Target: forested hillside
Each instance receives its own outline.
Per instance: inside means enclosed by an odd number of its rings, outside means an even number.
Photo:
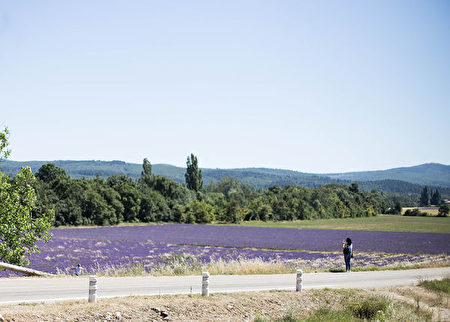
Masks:
[[[256,188],[266,188],[276,185],[283,187],[287,185],[293,185],[314,188],[331,183],[348,185],[354,181],[358,182],[362,190],[369,191],[373,189],[400,194],[420,194],[424,184],[440,189],[442,196],[450,196],[450,166],[435,164],[426,164],[419,166],[408,168],[394,169],[381,171],[341,174],[319,175],[287,170],[260,168],[226,169],[202,169],[204,183],[208,184],[212,181],[218,181],[223,178],[231,177]],[[56,166],[63,168],[71,178],[94,178],[98,176],[105,179],[113,175],[122,174],[136,180],[140,177],[142,166],[121,161],[52,161]],[[185,168],[162,164],[152,165],[154,174],[167,177],[179,183],[184,183]],[[35,161],[19,162],[6,160],[0,163],[0,170],[11,176],[18,172],[21,166],[30,166],[35,174],[42,165],[48,163],[47,161]],[[419,184],[398,179],[397,173],[402,173],[401,177],[405,177],[405,173],[414,173],[417,181],[424,182]],[[441,186],[433,184],[431,182],[442,182]]]

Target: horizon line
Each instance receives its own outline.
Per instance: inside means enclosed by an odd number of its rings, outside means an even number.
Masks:
[[[373,172],[408,168],[415,167],[425,165],[429,165],[433,164],[437,165],[450,166],[450,164],[446,164],[437,162],[426,162],[424,163],[416,164],[408,166],[404,166],[388,168],[384,169],[366,170],[359,170],[331,172],[308,172],[302,171],[283,168],[270,167],[258,166],[236,167],[230,168],[208,167],[199,167],[200,169],[217,170],[232,170],[255,169],[269,169],[285,171],[289,171],[307,174],[326,175],[336,174],[334,175],[362,172]],[[78,160],[74,159],[70,159],[44,160],[20,160],[4,159],[0,161],[1,162],[7,161],[16,162],[45,162],[49,163],[58,162],[119,162],[129,164],[142,165],[142,163],[130,162],[114,159],[115,160],[86,159]],[[184,166],[179,166],[168,163],[151,163],[153,167],[153,165],[166,165],[179,168],[184,168]]]

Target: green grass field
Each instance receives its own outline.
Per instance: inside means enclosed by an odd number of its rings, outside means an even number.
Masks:
[[[327,219],[296,221],[268,222],[253,221],[249,222],[243,222],[239,225],[246,226],[273,227],[295,228],[302,229],[325,229],[348,230],[390,231],[409,232],[449,233],[450,233],[450,217],[413,217],[393,215],[379,215],[375,217],[349,218],[339,219]]]
[[[439,207],[403,207],[402,209],[402,213],[403,215],[406,211],[407,210],[413,210],[417,208],[419,209],[419,211],[427,213],[428,216],[436,216],[438,215]]]

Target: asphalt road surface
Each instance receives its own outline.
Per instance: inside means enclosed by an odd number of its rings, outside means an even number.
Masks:
[[[450,267],[438,268],[407,270],[340,273],[303,273],[303,289],[322,288],[362,288],[366,289],[412,285],[423,279],[435,279],[450,276]],[[89,276],[84,277],[20,278],[0,278],[0,304],[7,304],[33,302],[49,302],[78,299],[88,299]],[[197,294],[201,293],[202,276],[183,276],[153,277],[98,277],[98,285],[97,298],[120,297],[138,295],[187,294]],[[209,289],[210,293],[270,290],[295,290],[296,274],[274,274],[272,275],[219,275],[210,277]]]

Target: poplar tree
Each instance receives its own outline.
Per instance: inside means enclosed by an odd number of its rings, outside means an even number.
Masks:
[[[198,167],[198,161],[197,157],[193,154],[191,154],[191,155],[187,157],[187,167],[185,175],[186,184],[188,189],[193,190],[197,192],[201,190],[203,186],[202,173],[200,169]]]
[[[429,195],[427,186],[425,186],[421,192],[420,201],[419,205],[422,206],[428,206],[430,203],[430,197]]]
[[[143,171],[141,172],[141,176],[150,175],[151,175],[152,171],[152,166],[150,162],[149,162],[147,158],[144,158],[143,163]]]
[[[8,150],[7,148],[9,144],[8,137],[9,139],[9,131],[7,127],[6,126],[2,132],[0,132],[0,161],[7,158],[9,156],[10,152],[9,148]]]
[[[431,198],[430,203],[433,205],[440,205],[441,201],[441,196],[438,189],[437,189],[431,194]]]

